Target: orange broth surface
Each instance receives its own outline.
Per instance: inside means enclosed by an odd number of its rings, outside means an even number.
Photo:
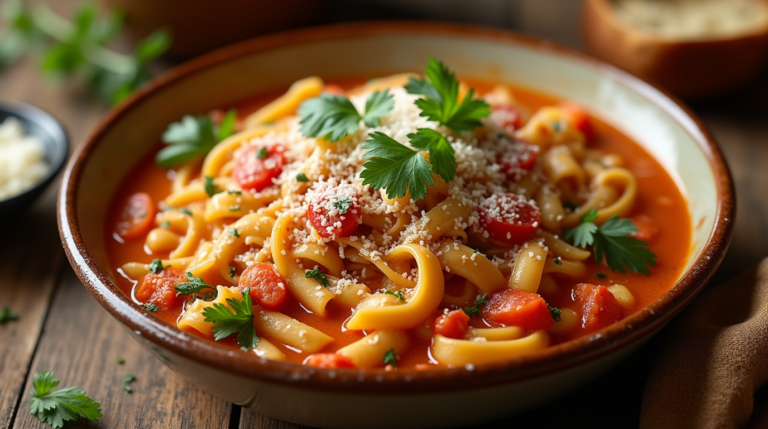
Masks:
[[[683,270],[691,247],[691,222],[685,199],[669,174],[642,147],[614,128],[596,118],[590,117],[596,136],[587,146],[621,156],[627,169],[637,177],[638,191],[633,210],[629,217],[641,214],[650,217],[659,231],[648,246],[656,256],[657,265],[650,268],[650,277],[640,274],[613,272],[604,264],[599,264],[591,257],[587,260],[588,274],[582,278],[555,277],[559,287],[556,294],[542,295],[552,307],[573,307],[572,288],[579,283],[589,283],[602,285],[621,284],[627,287],[635,297],[636,303],[632,312],[623,312],[623,318],[645,307],[671,288]],[[144,244],[144,238],[122,241],[114,232],[123,200],[137,192],[147,192],[157,204],[170,194],[174,171],[161,168],[154,163],[154,152],[144,157],[128,174],[111,201],[105,233],[107,254],[113,267],[119,267],[128,262],[141,262],[148,263],[157,258],[168,258],[168,253],[152,253]],[[282,312],[331,336],[335,340],[322,351],[332,352],[363,337],[363,332],[345,330],[343,325],[352,310],[336,305],[334,299],[328,304],[326,317],[318,316],[305,309],[289,293],[287,303]],[[436,363],[429,355],[430,340],[425,340],[412,334],[408,353],[399,357],[399,367],[412,367],[417,364]],[[517,102],[533,112],[542,107],[559,104],[560,99],[509,84]],[[237,104],[238,114],[241,119],[280,95],[284,91],[272,91]],[[278,342],[274,342],[291,362],[301,362],[309,355]],[[550,333],[550,344],[554,345],[584,335],[584,330],[574,329],[564,334]],[[131,298],[137,283],[128,278],[117,268],[118,287]],[[174,326],[183,312],[182,307],[156,312],[156,316]],[[481,94],[489,91],[497,84],[478,80],[464,80]],[[331,81],[345,89],[361,84],[365,79],[351,78]],[[218,342],[228,347],[239,349],[233,337]],[[477,327],[486,327],[480,318],[473,318],[471,324]],[[449,281],[445,291],[450,294],[452,289]],[[598,278],[597,273],[605,274],[605,278]]]

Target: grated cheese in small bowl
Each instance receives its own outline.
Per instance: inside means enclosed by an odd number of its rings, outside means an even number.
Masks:
[[[37,137],[26,134],[20,121],[13,117],[9,117],[0,124],[0,201],[7,200],[23,193],[38,184],[46,175],[50,168],[45,161],[45,151],[42,143]]]

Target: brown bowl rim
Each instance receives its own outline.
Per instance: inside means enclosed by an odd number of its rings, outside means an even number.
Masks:
[[[125,102],[107,114],[78,148],[68,164],[58,198],[57,217],[62,243],[69,261],[84,285],[100,304],[131,331],[158,346],[202,364],[240,376],[307,389],[318,389],[358,393],[432,393],[471,388],[482,388],[524,380],[569,369],[610,354],[658,330],[687,305],[704,287],[722,261],[731,239],[735,209],[735,194],[729,170],[713,138],[698,118],[674,96],[625,72],[582,53],[542,40],[499,29],[460,24],[420,21],[375,21],[335,24],[288,31],[255,38],[217,50],[183,64],[159,76],[137,91]],[[551,347],[534,354],[500,362],[421,371],[409,370],[385,371],[377,369],[333,370],[314,368],[287,362],[271,361],[240,353],[184,332],[161,321],[136,305],[98,268],[82,238],[76,214],[77,191],[84,167],[100,140],[115,122],[160,90],[207,68],[254,52],[279,48],[296,43],[381,34],[458,36],[520,45],[554,54],[593,68],[599,73],[626,86],[658,106],[677,121],[696,142],[708,160],[716,182],[718,200],[714,228],[701,254],[692,266],[668,292],[640,311],[594,334]]]

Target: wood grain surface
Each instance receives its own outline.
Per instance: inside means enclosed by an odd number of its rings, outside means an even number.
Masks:
[[[266,418],[207,394],[175,374],[139,346],[88,294],[65,261],[55,225],[55,186],[51,188],[31,210],[11,225],[0,226],[0,307],[9,306],[20,315],[19,320],[0,325],[0,428],[47,428],[28,412],[32,376],[36,371],[53,370],[62,387],[79,386],[100,403],[104,417],[96,424],[81,420],[67,428],[233,428],[296,429],[301,426]],[[715,135],[731,167],[737,188],[738,211],[733,244],[714,282],[724,281],[768,256],[768,168],[762,164],[768,159],[768,117],[765,102],[768,97],[768,72],[749,87],[727,97],[692,106]],[[652,341],[632,357],[585,388],[541,408],[483,428],[514,425],[520,428],[551,427],[586,428],[637,428],[645,380],[656,351],[656,341]],[[79,144],[107,109],[76,84],[56,86],[41,78],[33,61],[28,60],[0,73],[0,97],[36,104],[60,119],[68,130],[73,146]],[[449,0],[436,16],[444,19],[479,22],[516,28],[578,47],[575,2],[520,0],[511,2],[482,0],[484,9],[463,13],[461,1]],[[355,2],[344,1],[324,20],[383,18],[418,18],[436,15],[428,5],[409,7],[406,0],[384,3],[376,0],[362,0],[351,9],[345,6]],[[127,372],[135,375],[131,393],[123,392],[123,378]],[[64,0],[55,3],[55,9],[65,13],[77,2]],[[555,11],[555,3],[568,6]],[[122,366],[116,362],[121,356],[126,361]],[[757,396],[768,398],[768,391]]]

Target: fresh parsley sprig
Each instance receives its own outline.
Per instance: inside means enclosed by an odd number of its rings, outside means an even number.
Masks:
[[[440,176],[444,181],[449,182],[455,178],[456,162],[454,149],[444,135],[435,130],[422,128],[417,130],[417,133],[408,134],[409,141],[412,146],[421,150],[428,151],[429,155],[429,161],[432,171]]]
[[[224,116],[219,125],[215,124],[210,115],[196,116],[186,115],[178,122],[171,123],[161,138],[168,145],[159,152],[155,159],[156,163],[162,167],[169,168],[179,164],[207,154],[216,144],[233,134],[237,113],[235,109],[230,109]]]
[[[305,273],[305,278],[312,278],[319,282],[322,286],[328,288],[330,284],[327,278],[319,269],[316,268],[311,270],[307,270]]]
[[[465,307],[464,312],[470,317],[475,315],[479,316],[483,314],[478,308],[487,303],[487,295],[483,294],[474,301],[474,306],[470,307]]]
[[[316,137],[335,142],[348,135],[355,133],[358,129],[361,120],[369,127],[378,126],[380,118],[390,112],[394,105],[393,97],[387,90],[374,92],[366,101],[365,112],[361,115],[347,97],[324,93],[317,97],[304,101],[298,110],[300,118],[301,132],[307,137]]]
[[[474,98],[474,89],[470,89],[463,99],[459,102],[459,83],[454,74],[440,61],[430,58],[425,69],[426,79],[410,78],[405,88],[408,93],[427,96],[414,102],[422,111],[420,115],[438,123],[456,132],[469,131],[481,125],[480,119],[490,115],[490,106],[483,100]]]
[[[396,368],[397,368],[397,357],[395,352],[394,349],[389,349],[384,355],[382,359],[382,363],[386,365],[391,365]]]
[[[368,151],[363,155],[366,161],[360,174],[364,185],[369,185],[375,189],[386,189],[387,195],[390,199],[402,197],[409,193],[413,200],[423,199],[427,191],[427,187],[434,184],[431,173],[430,163],[419,153],[401,144],[380,131],[369,134],[370,139],[363,143],[363,148]]]
[[[637,227],[633,225],[631,219],[620,219],[618,215],[608,219],[599,227],[594,223],[598,218],[598,212],[593,208],[584,214],[581,219],[581,224],[571,229],[564,231],[564,237],[567,241],[572,239],[575,246],[585,248],[592,245],[596,262],[601,263],[605,259],[610,270],[625,273],[627,269],[635,273],[650,275],[649,266],[656,266],[656,255],[648,249],[648,243],[628,235],[637,232]]]
[[[18,319],[18,314],[16,313],[8,307],[3,307],[0,311],[0,324],[3,324],[8,321]]]
[[[33,378],[33,389],[29,394],[33,397],[30,401],[30,413],[38,418],[41,422],[49,424],[55,429],[63,427],[64,422],[77,420],[80,415],[95,423],[102,415],[99,408],[100,404],[88,397],[83,389],[73,387],[52,391],[59,384],[59,380],[54,379],[53,371],[36,372]]]
[[[19,0],[6,0],[2,10],[6,29],[0,36],[0,68],[14,63],[27,52],[38,52],[42,58],[41,65],[42,71],[60,80],[75,75],[84,76],[90,87],[105,101],[114,104],[120,102],[150,77],[148,64],[167,50],[170,45],[170,34],[164,30],[155,31],[139,43],[132,54],[123,54],[107,48],[119,33],[123,22],[123,15],[119,12],[114,12],[105,18],[100,18],[96,5],[87,2],[79,7],[70,21],[56,14],[44,3],[32,7]]]
[[[207,285],[203,279],[195,276],[190,272],[186,272],[186,278],[189,282],[180,283],[174,286],[174,288],[177,292],[177,296],[181,296],[199,292],[203,289],[209,289],[216,290],[214,287]]]
[[[213,323],[213,334],[216,341],[229,337],[230,335],[237,334],[237,341],[241,348],[246,351],[250,350],[256,347],[259,341],[254,328],[254,316],[250,294],[250,288],[245,288],[242,292],[243,300],[231,298],[226,299],[227,305],[219,303],[214,303],[212,307],[208,307],[203,310],[204,321]]]

